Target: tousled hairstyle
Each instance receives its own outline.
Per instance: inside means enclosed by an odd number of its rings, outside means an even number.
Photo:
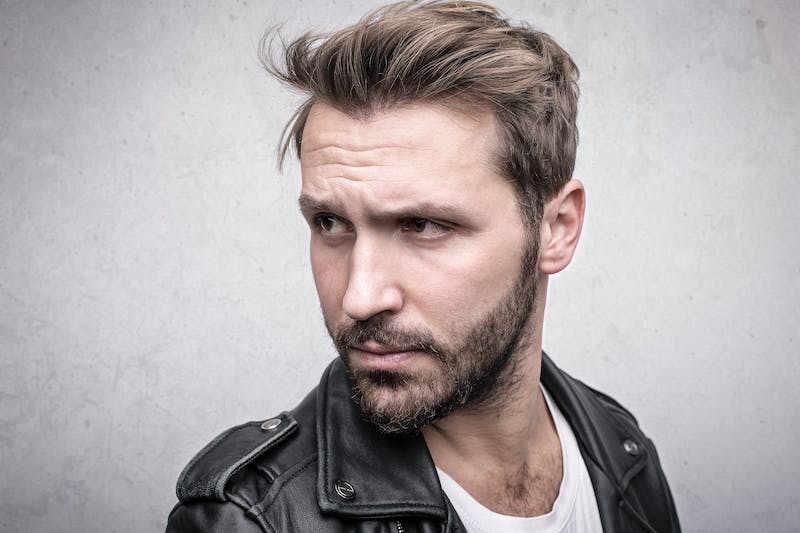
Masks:
[[[528,227],[537,228],[545,202],[554,196],[572,176],[578,136],[576,124],[578,92],[578,69],[568,54],[550,36],[522,23],[513,25],[491,6],[475,1],[433,1],[424,2],[404,1],[375,10],[353,25],[329,34],[306,34],[284,45],[278,61],[274,58],[275,31],[267,32],[261,42],[261,60],[266,69],[277,78],[309,96],[285,127],[278,159],[282,163],[292,143],[300,155],[304,129],[311,107],[320,101],[354,117],[364,117],[407,104],[425,102],[490,112],[496,120],[500,139],[495,162],[500,173],[513,182]]]

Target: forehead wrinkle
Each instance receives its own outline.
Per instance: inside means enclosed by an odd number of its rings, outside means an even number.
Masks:
[[[399,199],[394,201],[375,203],[358,203],[358,210],[369,220],[382,220],[421,217],[435,217],[459,219],[464,217],[466,209],[449,200],[437,202],[426,199],[419,200]],[[348,206],[353,207],[346,199],[342,199],[337,193],[325,198],[318,198],[311,194],[302,192],[298,200],[299,207],[303,213],[324,212],[344,213],[349,211]]]
[[[404,175],[403,170],[394,165],[389,164],[383,165],[376,165],[352,166],[333,163],[315,167],[314,172],[315,176],[304,178],[304,186],[320,188],[333,188],[338,183],[346,184],[351,183],[358,183],[373,184],[377,186],[385,186],[389,193],[393,185],[410,185],[418,184],[422,181],[415,176]],[[436,178],[428,178],[433,182]]]
[[[353,147],[346,147],[336,144],[328,144],[318,147],[313,146],[308,150],[302,150],[300,159],[302,168],[322,168],[332,166],[338,166],[342,168],[359,168],[396,166],[395,160],[406,158],[419,158],[434,154],[434,150],[425,147],[405,146],[401,144]]]
[[[312,155],[324,150],[359,153],[380,150],[394,149],[405,151],[431,151],[423,146],[407,146],[401,143],[372,144],[360,143],[343,143],[338,137],[335,141],[320,143],[320,146],[314,146],[314,143],[308,143],[303,145],[311,144],[312,148],[307,148],[303,150],[303,155]]]
[[[384,176],[391,173],[386,171],[398,168],[394,165],[388,164],[368,164],[366,163],[358,165],[335,162],[320,164],[308,168],[308,172],[313,172],[313,176],[306,179],[326,180],[341,179],[353,181],[368,181],[380,179],[374,175]],[[387,183],[392,178],[385,177]],[[370,172],[370,168],[376,171],[377,172]]]
[[[450,174],[472,168],[479,163],[475,154],[443,154],[433,148],[423,146],[411,147],[399,146],[386,146],[376,149],[364,149],[357,153],[337,147],[320,147],[303,154],[300,163],[304,176],[328,179],[334,177],[352,177],[359,181],[370,179],[369,169],[377,169],[381,180],[394,181],[393,175],[408,173],[410,181],[424,177],[431,179],[438,175]]]

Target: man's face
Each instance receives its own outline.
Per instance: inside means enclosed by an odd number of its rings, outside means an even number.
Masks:
[[[515,351],[525,342],[534,301],[536,247],[521,218],[513,185],[495,170],[492,150],[497,140],[495,121],[489,114],[468,114],[429,104],[410,105],[357,120],[326,105],[317,103],[312,109],[303,134],[301,209],[311,228],[311,263],[325,322],[353,382],[355,396],[367,416],[385,432],[415,431],[459,407],[496,401],[514,381]]]

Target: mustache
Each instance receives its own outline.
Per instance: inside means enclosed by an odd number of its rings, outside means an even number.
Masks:
[[[385,345],[402,348],[409,351],[422,351],[441,359],[445,350],[436,340],[430,331],[423,329],[407,329],[398,327],[390,323],[384,317],[377,316],[361,321],[355,321],[348,325],[337,328],[332,334],[333,341],[338,352],[343,355],[354,345],[364,344],[369,341]]]

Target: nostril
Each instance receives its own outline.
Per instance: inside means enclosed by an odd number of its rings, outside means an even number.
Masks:
[[[352,320],[367,320],[376,315],[383,313],[396,313],[402,308],[403,300],[401,291],[394,284],[373,280],[366,284],[363,279],[359,282],[350,284],[345,292],[342,303],[343,311]]]
[[[402,306],[402,293],[399,288],[396,277],[396,265],[393,260],[389,242],[378,235],[374,235],[367,232],[359,235],[350,251],[348,260],[347,283],[342,301],[343,311],[351,320],[365,320],[384,312],[396,313]]]

